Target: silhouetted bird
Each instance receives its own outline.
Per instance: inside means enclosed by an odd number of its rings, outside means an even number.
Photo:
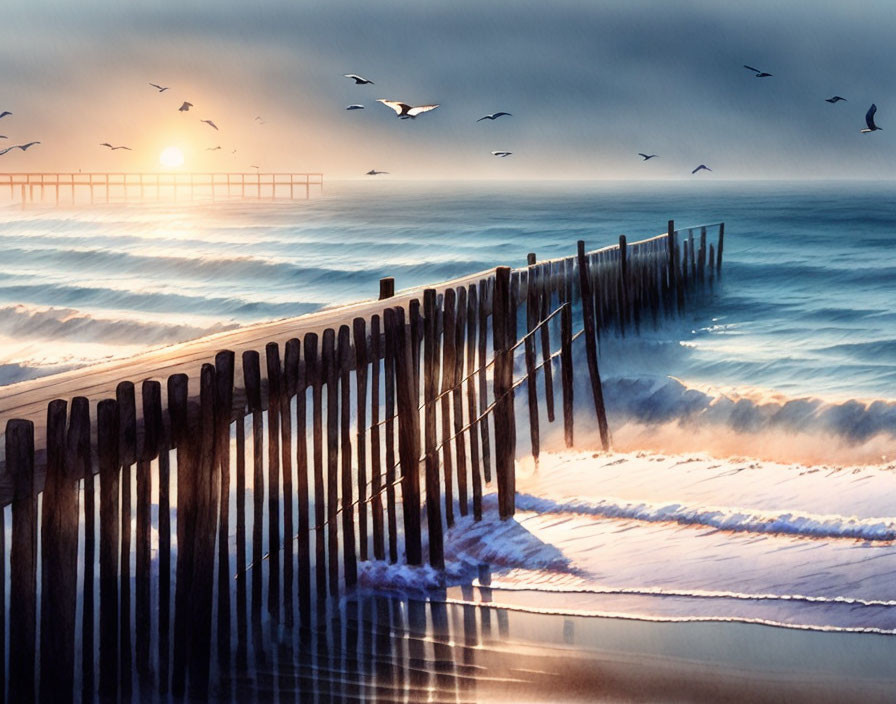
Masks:
[[[690,173],[695,174],[699,171],[704,170],[708,171],[712,171],[712,169],[711,169],[704,164],[702,164],[697,167]]]
[[[830,98],[824,100],[827,102],[834,104],[840,101],[846,101],[846,99],[837,95],[834,96]]]
[[[132,149],[126,146],[114,146],[108,143],[101,143],[100,146],[108,147],[111,150],[117,150],[121,149],[126,150],[130,150]]]
[[[494,156],[499,157],[506,157],[512,154],[512,152],[508,151],[493,151],[490,153]]]
[[[205,119],[199,121],[207,124],[216,130],[220,130],[219,129],[215,124],[213,121]]]
[[[387,174],[390,172],[378,171],[374,169],[373,169],[369,171],[364,175],[376,176],[374,175]]]
[[[867,133],[880,130],[882,129],[875,124],[874,120],[874,116],[877,110],[876,104],[872,104],[866,114],[865,119],[867,126],[868,127],[859,131],[862,133]]]
[[[260,124],[264,124],[267,122],[260,116],[256,116],[254,119],[254,121],[258,122]]]
[[[222,148],[220,145],[212,148],[206,148],[207,151],[212,151],[221,150]]]
[[[762,71],[759,69],[746,65],[743,67],[755,73],[755,77],[759,78],[770,77],[772,76],[772,74]]]
[[[418,106],[411,106],[404,103],[382,99],[377,100],[395,111],[399,119],[414,119],[421,114],[439,108],[438,104]]]
[[[14,145],[4,149],[0,150],[0,156],[5,154],[14,149],[18,148],[25,151],[32,146],[41,143],[38,141],[34,141],[23,145]]]
[[[356,85],[373,84],[374,82],[360,76],[356,74],[344,74],[344,77],[354,80]]]
[[[149,85],[157,89],[160,93],[165,91],[168,90],[168,87],[163,87],[157,84],[151,83],[150,81]]]
[[[643,153],[639,153],[638,155],[642,157],[644,161],[657,157],[658,155],[654,154],[650,154],[650,155]]]
[[[4,112],[0,113],[0,118],[2,118],[8,115],[10,115],[14,114],[8,111],[2,111]]]
[[[193,104],[185,101],[178,110],[181,111],[189,111],[190,108],[193,107]]]
[[[353,104],[348,106],[344,109],[349,110],[361,110],[365,109],[363,105],[357,104]]]
[[[500,117],[505,116],[513,116],[509,113],[505,112],[497,112],[492,114],[486,115],[478,119],[477,122],[488,119],[492,121]]]

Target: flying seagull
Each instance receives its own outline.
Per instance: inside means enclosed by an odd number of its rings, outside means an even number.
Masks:
[[[349,110],[361,110],[365,109],[363,105],[359,104],[353,104],[348,106],[344,109]]]
[[[834,104],[840,101],[846,101],[846,99],[838,95],[836,95],[832,97],[824,100],[827,102]]]
[[[202,122],[207,124],[216,130],[220,130],[219,129],[212,120],[202,119],[204,120],[199,120]]]
[[[697,167],[690,173],[695,174],[699,171],[704,170],[708,171],[712,171],[712,169],[711,169],[704,164],[702,164]]]
[[[414,119],[421,114],[439,108],[438,104],[418,106],[411,106],[404,103],[382,99],[378,99],[377,102],[380,102],[394,110],[400,119]]]
[[[178,110],[181,111],[189,111],[190,108],[193,107],[193,104],[185,101]]]
[[[149,85],[157,89],[160,93],[165,91],[168,90],[168,87],[163,87],[157,84],[153,83],[150,82]]]
[[[756,78],[772,77],[772,74],[762,71],[759,69],[746,65],[743,67],[754,72]]]
[[[872,104],[866,114],[865,119],[867,126],[868,127],[859,131],[862,133],[867,133],[880,130],[882,129],[875,124],[874,120],[874,116],[877,110],[876,104]]]
[[[642,157],[644,162],[650,159],[659,156],[655,154],[651,154],[639,153],[637,154]]]
[[[206,148],[207,151],[211,151],[220,150],[223,148],[219,145],[218,146],[211,148]]]
[[[8,115],[10,115],[14,114],[9,111],[2,111],[4,112],[0,113],[0,118],[2,118]]]
[[[122,149],[127,150],[131,150],[131,148],[126,146],[114,146],[108,143],[101,143],[100,146],[108,147],[111,150],[117,150]]]
[[[494,156],[499,157],[506,157],[512,154],[512,152],[508,151],[493,151],[490,153]]]
[[[482,117],[477,120],[477,122],[488,119],[492,121],[500,117],[505,116],[513,116],[509,113],[505,112],[496,112]]]
[[[254,119],[254,121],[258,122],[260,124],[266,124],[266,121],[260,116],[256,116]]]
[[[383,174],[387,174],[390,172],[378,171],[374,169],[367,171],[365,175],[373,176]]]
[[[14,145],[4,149],[0,150],[0,156],[1,156],[16,148],[18,148],[25,151],[32,146],[41,143],[37,141],[33,141],[23,145]]]
[[[354,80],[356,85],[374,84],[374,82],[356,74],[344,74],[344,77]]]

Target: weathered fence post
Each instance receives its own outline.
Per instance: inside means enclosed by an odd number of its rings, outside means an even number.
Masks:
[[[316,590],[318,598],[322,598],[326,593],[326,580],[327,576],[324,534],[326,519],[325,487],[323,472],[322,390],[323,374],[318,351],[318,335],[310,332],[304,338],[304,350],[308,383],[312,388],[313,481],[314,491],[315,525],[315,560]]]
[[[373,555],[376,560],[385,560],[385,552],[382,489],[383,484],[381,463],[380,424],[380,370],[383,351],[380,329],[380,315],[372,315],[370,323],[371,357],[371,391],[370,395],[371,451],[371,507],[373,530]]]
[[[395,293],[395,281],[393,277],[385,277],[380,279],[379,284],[379,299],[382,300],[389,298],[394,297]]]
[[[593,299],[584,242],[580,240],[578,244],[578,257],[583,314],[586,355],[592,389],[592,393],[597,417],[602,446],[605,451],[609,449],[609,434],[597,359],[596,338],[594,322]]]
[[[152,626],[151,589],[151,541],[152,519],[151,515],[152,493],[152,474],[151,461],[159,453],[162,431],[161,385],[158,381],[147,380],[142,383],[143,441],[138,455],[137,472],[136,560],[135,621],[135,635],[137,668],[142,683],[147,684],[150,671],[150,649]]]
[[[545,391],[547,418],[549,423],[553,423],[555,418],[554,406],[553,374],[551,360],[550,329],[548,323],[541,326],[542,357]],[[542,322],[549,316],[552,299],[552,290],[550,270],[551,265],[548,265],[548,276],[539,275],[539,283],[538,294],[540,302],[538,321]]]
[[[617,292],[620,330],[623,336],[625,335],[625,330],[629,320],[629,308],[630,302],[628,289],[630,272],[629,271],[627,240],[625,235],[619,235],[619,275]]]
[[[469,422],[472,493],[474,520],[479,521],[482,517],[482,478],[480,464],[479,429],[477,419],[478,415],[476,395],[476,353],[477,327],[479,308],[477,289],[476,284],[470,284],[468,288],[467,339],[467,407]]]
[[[459,510],[462,517],[468,515],[469,509],[466,452],[463,416],[463,389],[467,303],[466,288],[462,287],[457,290],[455,325],[455,367],[453,373],[453,428],[455,443],[456,470]]]
[[[527,336],[524,343],[525,361],[527,373],[527,392],[531,450],[533,457],[537,462],[540,452],[540,444],[538,398],[535,351],[535,332],[538,321],[540,309],[537,292],[537,276],[535,264],[528,267],[527,286],[526,316],[527,326]]]
[[[437,569],[444,569],[443,533],[441,506],[441,487],[439,477],[439,460],[436,448],[436,417],[435,398],[437,394],[437,383],[434,358],[437,353],[435,315],[436,289],[425,289],[423,297],[424,333],[424,371],[423,375],[425,408],[424,413],[424,438],[426,506],[429,541],[429,559],[432,566]]]
[[[248,350],[243,353],[242,360],[247,406],[248,411],[252,413],[253,459],[253,482],[252,487],[253,501],[251,583],[251,613],[254,635],[258,633],[260,625],[263,596],[262,568],[263,564],[263,533],[264,487],[263,425],[260,383],[260,356],[256,350]]]
[[[478,286],[479,301],[478,314],[478,322],[479,326],[477,350],[478,358],[479,403],[480,427],[480,434],[482,446],[482,456],[485,481],[492,482],[489,420],[486,411],[488,407],[488,384],[486,363],[487,355],[488,321],[490,298],[490,279],[482,279]]]
[[[717,275],[721,275],[724,235],[724,223],[720,223],[716,256],[716,271]]]
[[[218,534],[218,596],[217,633],[218,659],[223,669],[229,664],[231,649],[231,603],[230,594],[233,575],[230,568],[229,523],[230,469],[230,424],[232,412],[235,356],[232,351],[222,350],[215,355],[215,400],[216,410],[215,427],[217,476],[219,480],[219,513],[217,522]]]
[[[283,561],[282,565],[283,583],[283,614],[284,622],[287,627],[292,627],[294,623],[293,605],[294,579],[294,541],[293,508],[294,494],[292,466],[292,397],[296,395],[296,379],[300,346],[300,341],[294,337],[286,341],[283,362],[282,384],[280,404],[282,490],[283,506]],[[297,427],[297,434],[301,434],[301,429]]]
[[[321,363],[327,388],[327,496],[326,503],[327,513],[326,517],[327,533],[329,593],[334,596],[338,594],[339,558],[338,519],[338,499],[339,477],[338,451],[339,447],[339,422],[338,363],[336,355],[336,333],[331,327],[324,330],[322,341]]]
[[[361,561],[368,560],[368,529],[367,480],[367,454],[366,441],[367,419],[368,351],[366,320],[357,316],[353,321],[353,333],[355,356],[356,398],[356,456],[358,499],[358,556]]]
[[[121,692],[124,698],[130,696],[132,675],[131,666],[132,647],[131,642],[131,594],[130,575],[131,517],[131,465],[136,461],[136,414],[135,389],[132,382],[124,381],[117,385],[116,394],[119,410],[119,463],[121,467],[121,498],[120,569],[119,621],[120,631],[119,640]]]
[[[85,541],[84,550],[84,566],[82,586],[82,628],[81,643],[82,701],[87,701],[95,696],[95,626],[94,622],[95,608],[95,558],[96,554],[94,476],[91,454],[91,433],[89,403],[85,397],[76,397],[71,401],[70,422],[67,440],[67,461],[71,465],[68,470],[69,476],[77,480],[83,476]],[[0,655],[0,665],[5,659]],[[0,677],[0,690],[3,683]],[[5,631],[0,627],[0,634]]]
[[[494,364],[493,378],[495,403],[494,413],[495,429],[495,452],[499,513],[502,520],[512,517],[515,511],[515,422],[513,402],[513,353],[510,349],[511,331],[510,317],[514,308],[511,299],[510,269],[506,267],[497,267],[495,277],[495,285],[492,305]]]
[[[573,408],[574,397],[572,348],[572,321],[571,302],[567,301],[563,305],[561,316],[561,366],[564,431],[565,442],[567,447],[572,447],[574,443]]]
[[[118,690],[118,605],[119,515],[119,470],[118,457],[119,415],[117,402],[111,398],[99,402],[97,409],[97,444],[100,482],[100,543],[99,547],[100,585],[99,693],[102,698],[114,699]]]
[[[441,440],[444,488],[444,498],[446,523],[449,528],[454,524],[454,473],[451,437],[451,391],[454,384],[455,361],[456,291],[449,287],[444,293],[444,302],[441,377]]]
[[[279,348],[276,342],[271,342],[265,345],[268,389],[267,419],[268,441],[268,611],[274,621],[279,621],[280,617],[280,460],[280,426],[281,372]]]
[[[352,466],[350,378],[352,349],[350,328],[346,325],[341,325],[338,332],[338,363],[340,394],[340,434],[342,527],[344,578],[345,586],[352,586],[357,583],[357,561],[355,537]]]

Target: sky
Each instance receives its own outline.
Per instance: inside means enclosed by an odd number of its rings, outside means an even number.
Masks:
[[[708,0],[427,1],[169,0],[118,2],[111,0],[4,0],[0,28],[0,109],[14,112],[0,121],[3,147],[39,139],[41,145],[0,155],[0,171],[159,171],[159,152],[172,145],[185,152],[185,171],[322,171],[330,178],[362,177],[370,168],[390,172],[390,179],[655,179],[896,178],[896,1],[758,0],[737,3]],[[378,98],[441,106],[415,120],[399,120]],[[877,103],[879,132],[859,134],[870,103]],[[475,120],[499,109],[513,114],[492,122]],[[356,86],[344,73],[359,73],[375,85]],[[756,79],[744,63],[772,73],[772,78]],[[833,106],[824,101],[835,93],[848,99]],[[656,153],[659,157],[643,163],[637,152]],[[512,151],[510,158],[493,158],[492,150]],[[187,113],[176,110],[185,99],[195,106]],[[133,148],[110,152],[100,142]],[[689,173],[703,163],[713,172]],[[353,103],[365,104],[365,110],[345,111]],[[148,82],[171,87],[159,94]],[[218,132],[199,120],[213,119]]]

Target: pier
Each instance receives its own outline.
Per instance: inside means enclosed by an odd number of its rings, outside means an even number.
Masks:
[[[724,224],[677,229],[670,220],[664,235],[589,251],[580,241],[575,254],[543,262],[531,253],[525,267],[498,267],[441,284],[396,292],[394,279],[382,279],[378,299],[224,333],[122,360],[0,388],[0,428],[5,429],[0,481],[0,591],[0,650],[0,701],[127,701],[137,692],[201,700],[220,694],[250,657],[284,648],[276,633],[310,632],[323,610],[359,583],[359,565],[370,560],[444,569],[444,532],[464,516],[482,520],[485,490],[495,487],[497,515],[506,520],[515,514],[515,460],[540,455],[544,429],[562,427],[563,444],[572,447],[585,412],[600,430],[588,443],[608,450],[612,441],[603,403],[598,357],[600,335],[630,335],[701,305],[721,275]],[[299,647],[294,667],[309,667]],[[346,641],[357,657],[357,638]],[[576,388],[586,399],[574,404]]]
[[[209,173],[135,173],[113,172],[67,173],[39,172],[35,173],[0,173],[0,193],[7,194],[10,201],[20,203],[24,209],[30,203],[64,205],[156,201],[213,200],[228,198],[268,201],[283,199],[309,198],[313,188],[318,194],[323,192],[323,173],[264,172]]]

